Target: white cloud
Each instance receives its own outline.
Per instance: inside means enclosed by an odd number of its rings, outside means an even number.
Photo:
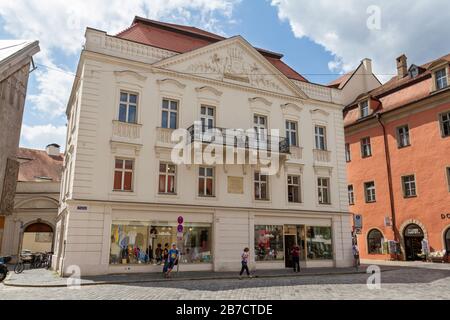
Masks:
[[[448,23],[450,16],[450,0],[435,0],[431,3],[427,0],[408,1],[400,0],[344,0],[340,1],[330,0],[272,0],[272,5],[278,9],[278,15],[280,19],[289,21],[293,32],[296,37],[307,37],[321,45],[335,56],[334,61],[330,61],[329,66],[330,70],[335,71],[347,72],[354,68],[362,59],[367,57],[373,59],[375,72],[380,75],[381,80],[388,80],[396,71],[395,58],[404,53],[409,57],[409,63],[421,64],[450,52],[450,48],[448,44]],[[380,21],[373,21],[373,14],[380,8]],[[368,20],[376,28],[376,22],[380,22],[380,29],[375,28],[369,29],[367,25]]]
[[[55,126],[51,124],[43,125],[37,125],[35,126],[23,124],[21,134],[21,146],[29,148],[40,149],[44,149],[47,145],[52,143],[56,143],[63,147],[65,146],[65,138],[67,129],[65,125],[59,126]]]
[[[52,118],[63,117],[73,81],[73,76],[60,71],[76,71],[68,70],[63,66],[56,66],[54,62],[57,53],[62,52],[75,60],[84,42],[84,34],[87,26],[103,30],[111,34],[115,34],[129,26],[134,16],[138,15],[155,19],[162,19],[176,22],[193,24],[217,32],[222,32],[217,23],[218,17],[231,18],[233,7],[241,0],[130,0],[125,2],[120,0],[73,0],[69,2],[58,0],[29,1],[25,0],[0,0],[0,16],[4,22],[2,29],[16,38],[40,40],[41,52],[35,56],[37,63],[51,67],[38,66],[40,70],[36,71],[37,89],[38,93],[29,96],[33,115]]]

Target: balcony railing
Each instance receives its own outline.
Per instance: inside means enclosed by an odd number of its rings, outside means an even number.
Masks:
[[[141,125],[139,124],[130,123],[114,120],[113,123],[113,140],[124,142],[138,143],[140,142],[141,134],[140,136]]]
[[[172,134],[174,130],[175,129],[163,128],[159,127],[158,129],[157,127],[157,143],[161,145],[172,145],[175,143],[173,142],[172,141]]]
[[[290,159],[293,160],[300,160],[302,159],[303,149],[302,147],[294,146],[290,146],[290,155],[291,153]]]
[[[323,150],[315,149],[313,151],[314,157],[314,161],[319,162],[330,162],[331,160],[331,152],[327,150]]]
[[[283,137],[277,137],[264,134],[260,134],[256,133],[254,137],[251,138],[242,131],[242,135],[233,135],[227,134],[227,129],[216,127],[208,130],[213,130],[216,134],[208,134],[208,132],[202,132],[202,130],[195,130],[195,125],[193,125],[187,129],[190,137],[189,142],[201,142],[206,144],[219,143],[221,141],[216,141],[215,137],[220,134],[223,147],[230,147],[260,150],[272,151],[284,154],[290,154],[290,148],[288,140]],[[272,144],[277,146],[276,150],[272,150]]]

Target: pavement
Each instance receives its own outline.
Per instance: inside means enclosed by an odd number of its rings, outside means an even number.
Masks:
[[[374,275],[361,272],[332,272],[335,270],[303,270],[300,276],[289,274],[289,270],[282,270],[276,274],[270,274],[274,271],[257,271],[257,278],[239,280],[234,273],[234,278],[226,278],[208,279],[211,273],[203,275],[203,281],[195,281],[180,277],[175,279],[160,281],[147,281],[148,277],[139,282],[124,282],[120,284],[112,284],[100,283],[93,285],[62,287],[24,287],[0,285],[0,300],[256,300],[260,301],[273,300],[403,300],[411,299],[416,300],[430,299],[435,300],[450,300],[450,269],[423,268],[394,266],[384,266],[378,276],[379,286],[371,286]],[[34,282],[42,282],[40,270],[26,270],[20,277],[27,278]],[[135,280],[142,275],[122,275],[124,280]],[[46,276],[52,279],[47,271]]]
[[[82,286],[87,286],[113,284],[130,284],[154,282],[181,281],[198,281],[221,280],[236,280],[238,276],[237,272],[173,272],[170,279],[164,278],[162,273],[154,273],[116,274],[93,276],[82,276],[77,283]],[[42,269],[25,270],[22,274],[9,273],[3,284],[6,286],[25,287],[65,287],[69,284],[75,283],[73,278],[62,278],[54,271]],[[360,274],[366,274],[367,266],[362,266],[357,270],[353,268],[303,268],[300,273],[294,273],[291,269],[261,270],[252,273],[252,277],[257,278],[281,278],[285,277],[289,278],[296,277],[337,275]],[[395,270],[396,266],[384,266],[383,271]]]

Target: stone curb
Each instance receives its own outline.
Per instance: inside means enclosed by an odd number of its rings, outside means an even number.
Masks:
[[[201,277],[160,279],[136,280],[107,281],[100,281],[89,283],[81,283],[80,286],[114,285],[126,284],[147,283],[175,282],[188,281],[195,281],[218,280],[236,280],[240,278],[236,276],[223,276],[221,277]],[[326,276],[341,275],[362,274],[366,274],[366,270],[362,271],[346,272],[322,273],[301,274],[271,275],[254,275],[252,279],[273,278],[285,278],[292,277],[290,278],[313,276]],[[9,283],[7,279],[2,283],[6,286],[13,287],[40,288],[58,288],[67,287],[67,284],[21,284]],[[382,272],[392,271],[398,269],[389,269]],[[242,278],[245,279],[249,278]]]

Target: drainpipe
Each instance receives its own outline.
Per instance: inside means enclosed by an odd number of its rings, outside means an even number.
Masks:
[[[376,118],[382,128],[383,132],[384,144],[385,154],[386,166],[388,178],[389,195],[390,201],[390,205],[392,222],[392,226],[394,234],[394,241],[399,243],[398,239],[398,232],[396,224],[396,218],[394,201],[394,197],[392,180],[391,165],[390,158],[390,154],[388,146],[388,142],[386,132],[386,128],[382,121],[382,116],[380,112],[376,113]],[[397,261],[398,259],[398,255],[396,255]]]

